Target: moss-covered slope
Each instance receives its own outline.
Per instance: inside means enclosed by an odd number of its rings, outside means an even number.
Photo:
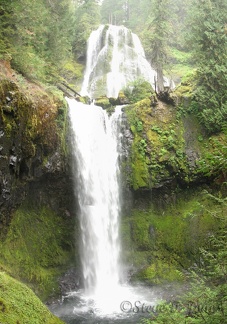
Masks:
[[[6,271],[16,277],[28,283],[38,295],[45,299],[51,296],[59,293],[59,288],[57,283],[57,279],[62,272],[66,269],[72,258],[71,252],[72,248],[71,236],[69,230],[69,220],[64,219],[55,213],[49,208],[44,206],[38,208],[30,203],[19,208],[14,214],[5,239],[0,244],[0,268]]]
[[[224,199],[225,195],[224,191],[217,192],[213,195],[203,188],[199,188],[187,189],[177,194],[169,193],[169,195],[165,194],[153,195],[148,202],[148,197],[142,196],[134,200],[134,205],[131,211],[125,214],[122,218],[122,225],[121,230],[124,249],[123,253],[126,264],[131,264],[132,269],[136,274],[135,278],[154,284],[179,280],[184,280],[190,268],[197,269],[203,261],[200,254],[200,248],[207,248],[208,239],[219,230],[222,223],[220,221],[225,215],[227,211],[227,207]]]
[[[0,272],[0,323],[15,324],[13,323],[22,324],[45,324],[63,324],[63,322],[52,314],[50,312],[27,286],[19,282],[3,272]]]

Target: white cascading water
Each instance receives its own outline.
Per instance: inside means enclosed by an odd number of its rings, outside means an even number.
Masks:
[[[68,99],[70,117],[74,139],[73,148],[76,161],[78,168],[76,179],[77,187],[77,194],[80,211],[81,241],[81,258],[85,290],[86,294],[97,296],[106,295],[107,291],[115,289],[118,287],[120,279],[119,258],[120,247],[119,232],[119,211],[120,207],[119,186],[119,140],[120,136],[119,127],[119,120],[121,116],[121,110],[117,109],[113,115],[109,118],[106,112],[100,107],[93,105],[86,105],[79,103],[72,99]]]
[[[67,99],[72,132],[72,147],[76,167],[75,172],[76,194],[78,200],[81,235],[81,260],[84,284],[84,289],[69,293],[68,297],[74,303],[73,312],[67,307],[59,310],[58,316],[72,316],[91,319],[89,323],[93,323],[93,316],[104,317],[132,316],[137,307],[128,311],[128,307],[133,304],[133,300],[144,300],[145,294],[145,288],[133,287],[120,283],[120,255],[119,220],[120,205],[119,170],[119,154],[121,134],[120,132],[121,108],[117,108],[110,118],[101,107],[93,105],[85,105],[73,99]],[[141,77],[153,84],[155,73],[145,58],[144,52],[138,37],[123,26],[110,26],[101,26],[92,33],[88,43],[87,58],[87,65],[81,94],[94,98],[98,95],[104,94],[108,97],[117,97],[119,92],[128,82],[133,81]],[[85,323],[84,321],[80,322],[76,318],[75,323]],[[125,300],[124,309],[120,307]],[[150,289],[147,295],[151,296]],[[154,295],[151,300],[153,305]]]
[[[87,63],[81,94],[84,95],[89,95],[92,99],[102,95],[109,97],[117,98],[119,92],[131,82],[137,80],[138,78],[142,78],[149,82],[154,88],[156,73],[146,59],[144,51],[138,36],[123,26],[101,25],[97,30],[92,32],[88,40]]]

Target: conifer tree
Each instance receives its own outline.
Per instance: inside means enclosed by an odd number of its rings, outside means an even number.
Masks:
[[[169,4],[169,0],[155,0],[152,9],[152,14],[150,23],[148,27],[149,34],[150,49],[150,53],[151,65],[153,66],[157,73],[156,87],[156,91],[159,93],[164,91],[164,80],[163,71],[167,61],[168,53],[167,55],[168,47],[168,36],[170,32],[170,26],[169,21],[170,15]]]
[[[209,132],[215,132],[220,130],[223,124],[227,122],[227,94],[226,90],[227,78],[227,2],[222,0],[193,0],[190,24],[191,28],[191,45],[194,51],[194,58],[197,68],[197,74],[196,78],[197,82],[197,88],[195,92],[195,98],[196,107],[201,122]]]

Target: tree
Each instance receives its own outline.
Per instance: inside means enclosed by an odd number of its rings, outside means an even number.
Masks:
[[[74,6],[71,0],[18,0],[10,1],[2,0],[0,7],[0,33],[1,37],[0,46],[0,52],[6,58],[7,52],[11,61],[12,67],[27,77],[44,81],[49,81],[59,73],[61,67],[70,56],[72,51],[72,45],[74,26]]]
[[[2,0],[0,6],[0,58],[7,58],[7,56],[10,57],[11,47],[8,37],[8,35],[13,33],[12,26],[10,26],[9,21],[11,17],[11,12],[9,4],[10,3],[6,0]]]
[[[197,81],[197,87],[194,96],[194,106],[201,122],[209,132],[217,132],[222,128],[223,124],[227,122],[227,93],[226,91],[227,77],[227,2],[222,0],[194,0],[192,4],[190,24],[190,43],[194,51],[194,59],[197,66],[197,73],[196,77]]]
[[[127,25],[128,15],[128,1],[126,0],[117,0],[113,1],[109,0],[104,0],[102,4],[101,9],[102,23],[107,23],[115,25],[123,25],[121,24]]]
[[[98,0],[87,0],[78,2],[75,16],[76,22],[75,29],[75,33],[73,45],[73,52],[76,59],[84,61],[86,54],[86,49],[87,41],[89,37],[91,32],[97,28],[100,23],[100,6]]]
[[[75,8],[73,5],[71,0],[46,0],[46,5],[50,14],[50,16],[47,22],[48,32],[47,37],[46,50],[48,54],[49,59],[52,63],[57,65],[67,59],[71,55],[72,47],[72,43],[74,39],[75,27],[76,22],[75,19]]]
[[[151,60],[151,65],[153,66],[157,73],[156,87],[156,91],[159,93],[164,91],[164,77],[163,72],[164,68],[167,63],[168,51],[168,36],[170,32],[170,26],[169,19],[170,17],[169,0],[154,0],[154,5],[152,9],[153,14],[150,20],[147,30],[146,34],[149,40],[149,44],[150,50],[149,56]]]
[[[152,4],[152,0],[114,0],[116,1],[108,0],[103,0],[101,8],[101,22],[105,24],[108,23],[118,25],[123,25],[127,27],[132,29],[132,31],[138,33],[139,35],[142,30],[145,24],[149,15]]]

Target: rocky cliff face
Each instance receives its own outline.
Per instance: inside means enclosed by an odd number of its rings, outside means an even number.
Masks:
[[[131,264],[131,272],[140,273],[137,279],[141,279],[153,284],[185,279],[185,271],[192,266],[197,267],[200,262],[199,247],[206,247],[208,237],[216,232],[220,223],[218,219],[225,209],[224,200],[217,202],[216,197],[226,197],[225,185],[226,177],[226,131],[211,135],[206,133],[194,115],[190,113],[190,85],[185,93],[185,85],[178,88],[172,96],[173,100],[171,104],[158,100],[154,101],[148,97],[129,105],[124,108],[125,118],[127,118],[128,127],[123,129],[127,154],[122,164],[123,179],[130,195],[125,195],[124,204],[128,206],[123,210],[122,223],[122,240],[124,248],[123,256],[126,260],[126,264]]]
[[[15,73],[2,64],[2,72],[8,72],[0,74],[0,188],[1,192],[0,203],[1,214],[0,215],[0,226],[2,230],[10,221],[12,212],[16,209],[33,189],[39,187],[39,183],[48,183],[42,187],[45,192],[42,197],[40,191],[34,193],[37,201],[42,200],[47,202],[47,197],[57,200],[54,197],[62,195],[60,201],[64,200],[63,188],[67,189],[65,177],[67,176],[67,163],[62,140],[66,121],[66,106],[64,101],[50,93],[46,92],[39,86],[23,81],[19,81]],[[53,193],[53,188],[59,185],[62,189]]]
[[[225,132],[211,135],[207,134],[196,118],[191,114],[188,108],[190,104],[190,96],[185,102],[179,89],[177,90],[172,104],[157,100],[154,105],[151,98],[146,98],[135,103],[127,105],[124,110],[128,123],[128,128],[124,133],[124,137],[130,139],[129,151],[126,160],[123,165],[123,170],[127,185],[135,191],[141,191],[170,188],[174,188],[178,187],[184,188],[212,181],[214,177],[221,173],[221,168],[213,170],[215,163],[212,159],[216,160],[215,155],[220,155],[220,159],[225,157],[222,148],[219,152],[218,147],[224,145],[224,140],[226,136]],[[210,168],[210,172],[208,172],[208,167],[203,167],[207,164]]]

